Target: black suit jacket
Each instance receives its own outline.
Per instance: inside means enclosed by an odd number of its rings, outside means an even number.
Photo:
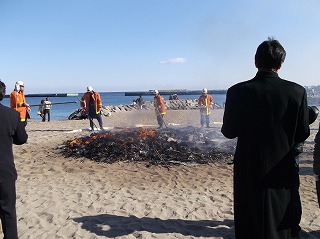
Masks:
[[[19,145],[25,143],[27,140],[28,136],[23,125],[20,120],[20,116],[18,112],[8,107],[4,106],[0,103],[0,183],[11,181],[17,179],[17,173],[15,167],[13,153],[12,144],[17,144]]]

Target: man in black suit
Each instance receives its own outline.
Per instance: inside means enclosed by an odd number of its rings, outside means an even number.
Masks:
[[[26,143],[28,136],[22,123],[20,120],[20,116],[18,112],[8,107],[4,106],[0,103],[0,215],[3,233],[5,239],[17,239],[18,237],[17,229],[16,206],[16,191],[15,184],[17,177],[17,173],[14,162],[12,145],[13,143],[19,145]],[[4,83],[0,80],[0,102],[4,98],[6,87]]]
[[[293,231],[296,226],[294,221],[295,215],[295,204],[294,192],[296,185],[295,181],[296,172],[294,156],[294,146],[306,140],[310,134],[306,91],[301,85],[279,78],[278,72],[287,54],[281,44],[273,38],[269,38],[258,46],[255,56],[255,64],[258,69],[256,76],[252,79],[235,85],[228,89],[222,128],[222,133],[228,138],[237,138],[237,146],[234,158],[234,209],[235,235],[236,239],[285,239],[298,238],[298,232]]]

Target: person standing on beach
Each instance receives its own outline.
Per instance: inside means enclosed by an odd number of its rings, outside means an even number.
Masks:
[[[27,124],[27,119],[30,118],[29,114],[30,108],[29,104],[26,103],[26,101],[24,93],[24,83],[21,81],[17,81],[14,89],[11,93],[10,96],[10,107],[20,113],[20,117],[21,123],[22,121],[25,127]]]
[[[44,110],[44,101],[46,101],[42,99],[39,105],[38,112],[37,113],[42,119],[43,122]]]
[[[258,71],[253,79],[236,84],[228,89],[221,131],[225,137],[232,139],[237,137],[237,145],[234,157],[234,207],[235,239],[242,239],[290,239],[299,237],[298,233],[294,232],[296,226],[294,221],[296,209],[294,205],[294,191],[296,186],[295,179],[296,173],[294,153],[295,145],[306,140],[310,133],[306,91],[301,85],[282,79],[278,76],[278,71],[281,67],[285,59],[286,51],[278,41],[273,38],[269,38],[258,46],[255,56],[255,65]]]
[[[165,125],[163,118],[166,113],[165,103],[164,99],[160,94],[158,90],[155,90],[154,93],[154,103],[155,111],[159,128],[163,128],[164,123]]]
[[[102,105],[102,101],[99,93],[94,91],[92,87],[88,85],[87,90],[87,92],[83,95],[80,101],[80,104],[83,109],[84,114],[88,114],[90,123],[90,127],[93,132],[94,129],[94,125],[93,118],[97,119],[101,130],[104,130],[102,120],[101,113]]]
[[[139,109],[141,110],[143,106],[144,102],[144,101],[141,95],[137,98],[136,102],[138,106]]]
[[[13,239],[17,239],[18,237],[16,209],[16,187],[17,173],[14,162],[12,144],[20,145],[27,142],[28,135],[22,122],[21,122],[19,113],[8,107],[4,106],[0,103],[0,217],[4,238]],[[6,88],[4,83],[0,80],[0,102],[4,99]]]
[[[205,123],[208,128],[210,127],[210,118],[211,108],[214,103],[213,97],[209,94],[206,88],[204,88],[201,95],[198,100],[198,104],[200,108],[200,119],[201,127],[203,127]]]
[[[45,101],[44,102],[43,116],[42,120],[44,123],[46,119],[46,115],[48,115],[48,122],[50,122],[50,113],[52,106],[51,101],[50,103],[49,97],[46,97]]]

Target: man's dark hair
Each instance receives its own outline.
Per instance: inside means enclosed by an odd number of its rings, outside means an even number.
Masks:
[[[0,101],[2,101],[5,96],[6,90],[6,86],[0,79]]]
[[[260,69],[272,70],[272,69],[276,70],[280,69],[281,66],[284,61],[286,56],[286,52],[282,45],[276,40],[273,37],[269,37],[266,41],[262,42],[258,47],[255,56],[255,63],[257,68]]]

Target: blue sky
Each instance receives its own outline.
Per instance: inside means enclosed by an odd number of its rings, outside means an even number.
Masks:
[[[257,46],[269,36],[273,36],[282,43],[287,52],[287,58],[279,73],[281,77],[305,86],[320,85],[318,77],[320,46],[319,14],[320,0],[271,0],[267,1],[211,0],[0,0],[0,79],[6,83],[9,94],[17,80],[24,80],[26,93],[51,93],[84,92],[87,85],[92,85],[95,90],[100,92],[119,91],[142,91],[152,89],[178,89],[199,90],[203,88],[214,89],[226,89],[235,83],[249,79],[255,75],[254,56]]]

